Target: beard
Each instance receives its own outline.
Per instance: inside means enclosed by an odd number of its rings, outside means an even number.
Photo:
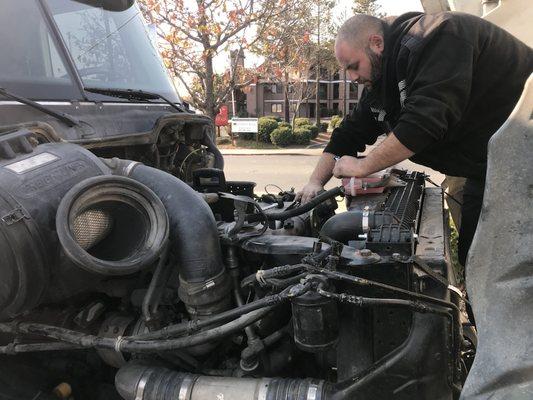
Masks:
[[[365,50],[366,54],[370,61],[371,67],[370,80],[369,84],[373,85],[381,78],[382,74],[382,55],[376,53],[367,46]]]

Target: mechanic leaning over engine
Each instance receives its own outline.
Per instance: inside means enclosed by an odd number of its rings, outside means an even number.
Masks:
[[[459,261],[464,265],[477,224],[482,204],[486,170],[488,140],[509,116],[521,94],[526,80],[533,71],[533,50],[504,30],[485,20],[471,15],[451,12],[428,14],[412,12],[393,18],[380,19],[366,15],[356,15],[347,20],[339,29],[335,45],[336,58],[350,79],[365,86],[360,102],[335,130],[308,182],[298,195],[302,202],[307,202],[319,192],[331,177],[363,177],[391,166],[408,158],[450,176],[466,178],[463,197],[459,244]],[[389,135],[364,158],[357,158],[357,152],[363,152],[366,145],[374,144],[378,136],[385,133]]]

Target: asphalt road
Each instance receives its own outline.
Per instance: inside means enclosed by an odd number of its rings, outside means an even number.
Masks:
[[[274,184],[285,190],[289,190],[292,186],[297,190],[301,189],[307,182],[308,178],[317,162],[319,157],[318,155],[224,155],[226,180],[245,180],[257,182],[255,193],[264,193],[266,184]],[[444,178],[444,175],[409,161],[405,161],[398,166],[411,170],[423,171],[429,174],[434,182],[440,184]],[[340,181],[333,177],[325,188],[328,189],[341,184]],[[270,192],[278,192],[276,188],[271,187],[266,189]]]

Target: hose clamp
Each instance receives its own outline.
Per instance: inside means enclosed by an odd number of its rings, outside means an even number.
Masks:
[[[135,399],[133,400],[143,400],[144,398],[144,392],[149,379],[152,374],[152,372],[148,372],[150,373],[144,373],[138,383],[135,395]]]
[[[183,380],[180,387],[177,400],[190,400],[190,397],[192,393],[192,390],[198,376],[194,376],[188,375]]]
[[[370,210],[369,206],[365,206],[363,210],[362,217],[362,226],[363,232],[368,232],[369,230],[369,218]]]
[[[318,390],[319,392],[319,387],[317,384],[311,383],[310,383],[308,388],[306,400],[317,400]]]
[[[124,339],[123,336],[118,336],[116,339],[114,344],[114,348],[115,352],[120,353],[122,352],[122,344],[124,343]]]

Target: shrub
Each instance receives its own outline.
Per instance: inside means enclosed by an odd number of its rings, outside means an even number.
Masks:
[[[310,139],[314,139],[318,136],[319,132],[319,128],[315,125],[309,125],[304,127],[310,131]]]
[[[267,117],[261,117],[258,121],[258,136],[259,140],[266,143],[270,143],[270,136],[273,131],[278,127],[278,123],[275,119]]]
[[[326,132],[328,128],[329,123],[325,122],[322,122],[320,123],[319,132]]]
[[[312,133],[310,129],[307,129],[311,127],[312,126],[304,126],[296,128],[295,129],[293,135],[293,141],[295,144],[304,145],[309,144],[310,140],[312,137]]]
[[[283,147],[287,146],[292,143],[292,141],[293,137],[291,129],[287,127],[280,127],[273,130],[270,136],[272,143],[276,145],[276,146]]]
[[[310,120],[307,118],[295,118],[294,123],[295,128],[298,127],[307,125],[311,125]]]
[[[333,129],[337,128],[340,124],[342,120],[342,117],[339,115],[336,115],[332,116],[332,117],[329,125],[331,129]]]
[[[230,138],[228,137],[220,137],[216,139],[217,145],[223,145],[230,144],[232,143]]]

